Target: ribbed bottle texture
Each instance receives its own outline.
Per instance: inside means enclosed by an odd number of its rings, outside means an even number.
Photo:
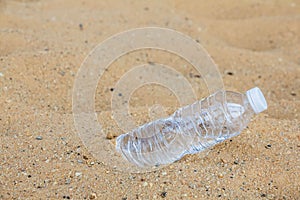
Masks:
[[[214,94],[191,105],[186,106],[177,110],[173,115],[167,118],[154,121],[139,127],[125,134],[120,135],[117,139],[117,150],[129,161],[141,167],[168,164],[178,160],[186,154],[193,154],[202,151],[238,134],[245,128],[254,114],[261,112],[267,108],[266,102],[261,92],[258,88],[253,88],[245,94],[227,91],[219,91]]]

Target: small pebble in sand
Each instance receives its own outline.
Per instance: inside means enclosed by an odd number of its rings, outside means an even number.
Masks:
[[[189,188],[194,189],[198,188],[197,187],[195,184],[191,183],[190,185],[189,183]]]
[[[105,136],[107,137],[105,138],[110,140],[114,138],[114,135],[111,133],[109,133]]]
[[[83,155],[83,159],[86,160],[88,160],[88,157],[85,155]]]
[[[82,172],[75,172],[75,176],[78,177],[82,175]]]
[[[165,192],[163,192],[159,195],[163,198],[165,198],[167,196],[167,192],[163,191]]]
[[[97,197],[96,193],[92,193],[89,197],[89,199],[96,199]]]
[[[66,179],[65,184],[67,184],[65,185],[70,184],[71,180],[72,179]]]
[[[149,183],[145,182],[143,184],[144,187],[148,186],[148,184]]]
[[[228,73],[227,71],[227,75],[233,76],[234,74],[234,73],[229,71]]]
[[[266,149],[270,149],[271,148],[271,144],[269,144],[265,146]]]
[[[38,136],[37,135],[36,140],[42,140],[44,138],[42,136]]]
[[[163,177],[164,176],[167,175],[167,172],[162,172]]]

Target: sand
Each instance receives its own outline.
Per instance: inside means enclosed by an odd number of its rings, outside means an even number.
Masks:
[[[300,1],[296,0],[261,1],[257,0],[249,1],[230,0],[220,1],[104,1],[12,0],[8,1],[0,0],[0,145],[0,199],[177,199],[300,199],[300,126]],[[243,92],[255,86],[260,87],[265,95],[269,106],[267,111],[258,115],[240,135],[216,146],[210,150],[207,156],[199,155],[186,156],[181,160],[158,171],[143,173],[131,173],[115,170],[104,161],[94,157],[82,142],[75,129],[72,111],[72,91],[77,72],[84,59],[95,46],[112,35],[129,29],[146,26],[156,26],[174,29],[188,35],[201,43],[218,65],[226,89]],[[203,82],[188,64],[184,67],[171,56],[152,51],[143,51],[115,62],[104,75],[98,86],[95,99],[99,120],[107,121],[111,120],[110,109],[111,89],[124,73],[139,59],[140,63],[162,61],[179,70],[193,86],[199,98],[204,97]],[[175,96],[168,89],[157,86],[144,87],[133,94],[130,103],[133,117],[139,125],[152,119],[146,115],[150,106],[159,103],[171,109],[161,115],[169,114],[179,106]],[[104,125],[107,134],[117,135],[121,132],[109,129],[110,123]]]

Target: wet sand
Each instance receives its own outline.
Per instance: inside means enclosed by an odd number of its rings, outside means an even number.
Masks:
[[[300,1],[295,0],[265,1],[240,1],[236,0],[216,1],[115,1],[78,1],[0,0],[0,111],[0,199],[164,199],[300,199],[300,126]],[[199,155],[186,156],[181,160],[158,171],[138,174],[116,171],[104,162],[94,157],[80,139],[75,128],[72,112],[72,91],[77,72],[84,59],[95,46],[112,35],[132,28],[154,26],[174,29],[192,37],[203,45],[218,65],[226,89],[243,92],[255,86],[261,88],[268,102],[268,110],[258,115],[240,135],[211,149],[207,156]],[[184,75],[194,88],[199,98],[204,97],[203,82],[190,65],[186,65],[168,54],[145,50],[116,61],[104,74],[98,86],[95,98],[95,107],[99,115],[99,120],[105,121],[104,127],[105,133],[112,137],[120,134],[120,130],[110,129],[111,122],[110,101],[114,86],[120,78],[133,64],[162,61],[177,69]],[[149,108],[156,103],[169,108],[166,114],[172,113],[179,105],[174,94],[167,89],[157,86],[142,87],[134,93],[130,102],[132,116],[139,125],[152,119],[147,114]]]

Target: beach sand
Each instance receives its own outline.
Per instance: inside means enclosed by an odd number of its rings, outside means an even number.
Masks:
[[[300,0],[262,1],[258,0],[190,1],[127,1],[19,0],[0,0],[0,176],[0,199],[158,199],[300,199],[300,113]],[[187,156],[175,163],[156,171],[145,173],[132,173],[115,170],[104,160],[94,157],[77,134],[72,113],[72,95],[76,74],[85,58],[94,47],[111,36],[129,29],[150,26],[164,27],[180,31],[201,43],[217,64],[223,79],[225,89],[244,92],[257,85],[264,93],[268,103],[268,110],[256,116],[240,135],[218,145],[211,149],[206,156],[199,154]],[[183,61],[176,60],[172,55],[148,50],[141,50],[140,54],[136,53],[115,62],[104,74],[98,85],[95,97],[95,107],[100,119],[107,123],[103,125],[106,134],[110,137],[117,136],[121,132],[110,128],[113,119],[110,114],[112,89],[120,78],[137,63],[150,62],[164,62],[178,70],[190,83],[195,89],[198,98],[203,98],[207,92],[201,76],[196,75],[194,69]],[[149,107],[157,103],[170,108],[165,115],[173,112],[179,105],[175,95],[166,88],[148,85],[135,91],[130,102],[131,112],[138,125],[153,119],[147,115]],[[105,138],[101,138],[105,142],[112,142]],[[160,112],[160,106],[153,110]]]

